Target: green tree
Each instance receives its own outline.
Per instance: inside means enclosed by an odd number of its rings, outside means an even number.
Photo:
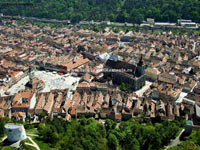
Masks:
[[[122,84],[120,86],[120,90],[122,91],[126,91],[126,86],[124,82],[122,82]]]
[[[72,23],[79,23],[80,20],[81,22],[82,18],[82,16],[79,12],[78,14],[74,14],[71,19]]]
[[[130,150],[140,150],[140,144],[136,138],[133,138],[130,143]]]
[[[4,128],[5,124],[6,123],[4,118],[0,118],[0,137],[3,137],[5,133],[4,129],[5,130]]]
[[[115,129],[115,128],[117,124],[115,121],[108,119],[106,119],[105,123],[105,127],[107,132],[111,130]]]
[[[130,20],[128,21],[139,24],[144,20],[144,15],[143,17],[142,13],[140,13],[137,9],[133,9],[130,14]]]
[[[109,133],[108,140],[108,145],[109,149],[113,150],[117,150],[119,145],[118,139],[117,139],[115,135],[111,133],[110,135]]]
[[[196,133],[197,144],[200,145],[200,131],[199,129]]]

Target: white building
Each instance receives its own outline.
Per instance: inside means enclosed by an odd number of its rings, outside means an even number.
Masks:
[[[9,142],[15,142],[23,140],[27,138],[26,135],[26,133],[23,125],[21,124],[6,124],[5,127],[5,129],[7,136]]]
[[[99,56],[96,56],[96,58],[102,60],[100,61],[105,62],[110,58],[110,54],[106,53],[102,53],[104,54],[100,54]]]
[[[193,20],[182,19],[178,19],[177,22],[178,25],[181,25],[181,23],[191,23],[192,21]]]
[[[189,68],[185,68],[182,72],[182,73],[189,74],[192,69],[192,67],[187,67]]]
[[[193,22],[191,21],[193,20],[179,19],[177,22],[179,26],[181,26],[185,28],[197,29],[198,27],[197,23]]]

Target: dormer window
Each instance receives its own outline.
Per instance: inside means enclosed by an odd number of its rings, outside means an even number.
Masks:
[[[22,101],[22,103],[28,103],[28,98],[24,98],[23,96]]]

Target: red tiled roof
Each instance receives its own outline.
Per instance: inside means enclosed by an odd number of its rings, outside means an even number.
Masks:
[[[33,91],[20,91],[14,98],[12,104],[13,108],[28,108],[30,104],[31,99],[34,93]],[[28,102],[26,103],[24,103],[20,102],[22,98],[28,98]]]

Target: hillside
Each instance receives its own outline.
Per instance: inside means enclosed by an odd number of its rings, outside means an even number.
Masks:
[[[146,18],[150,17],[156,19],[156,21],[166,21],[175,22],[176,20],[181,18],[186,19],[192,19],[193,21],[200,22],[200,1],[196,0],[23,0],[23,2],[32,2],[34,6],[24,5],[17,5],[12,2],[22,2],[22,0],[1,0],[0,6],[0,10],[2,14],[9,15],[32,16],[36,17],[45,18],[66,19],[70,19],[75,22],[82,20],[93,20],[98,21],[107,20],[121,22],[126,22],[139,23]],[[9,4],[5,4],[5,2]]]

